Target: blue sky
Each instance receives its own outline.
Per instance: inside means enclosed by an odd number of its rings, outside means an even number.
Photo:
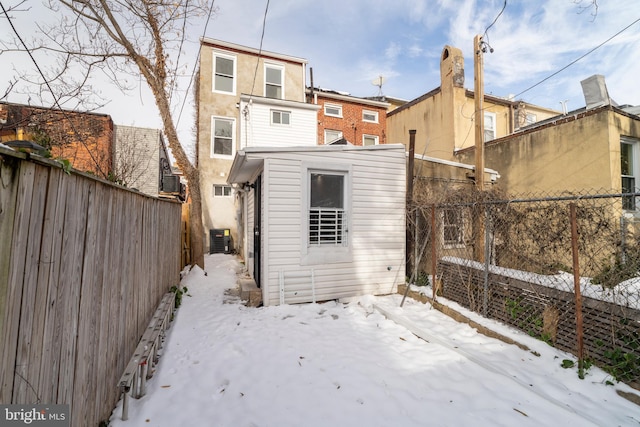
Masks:
[[[473,90],[473,37],[483,33],[501,11],[505,0],[270,0],[264,32],[263,49],[308,59],[316,86],[348,92],[356,96],[375,96],[379,89],[371,81],[381,75],[386,78],[382,90],[385,95],[411,100],[440,85],[439,60],[443,47],[448,44],[460,48],[465,56],[465,86]],[[591,0],[507,0],[507,7],[486,35],[495,52],[484,54],[485,93],[499,96],[518,95],[518,99],[560,110],[560,101],[566,101],[569,111],[585,105],[579,81],[594,74],[604,74],[611,97],[620,104],[640,105],[640,21],[574,65],[531,90],[523,92],[586,53],[640,18],[640,6],[636,0],[598,0],[599,9],[587,8]],[[257,48],[260,44],[266,0],[214,0],[217,11],[208,24],[206,36]],[[160,126],[155,107],[144,84],[135,92],[122,95],[103,82],[95,81],[96,88],[114,100],[100,111],[112,115],[116,124],[156,127]],[[29,0],[30,13],[15,13],[14,23],[26,39],[35,34],[32,25],[34,17],[47,16],[40,2]],[[193,22],[189,31],[192,42],[187,44],[181,57],[190,71],[197,58],[198,38],[203,35],[204,21]],[[187,144],[193,138],[191,130],[193,123],[191,111],[185,111],[180,122],[180,133]],[[24,55],[0,55],[0,65],[12,64],[16,68],[31,67]],[[4,90],[12,68],[0,67],[0,94]],[[0,37],[5,37],[9,30],[4,19],[0,24]],[[188,76],[180,79],[184,95],[189,80]],[[8,101],[25,102],[19,95],[10,95]],[[6,7],[18,0],[2,0]]]
[[[357,96],[375,95],[378,89],[370,82],[378,75],[386,76],[383,92],[387,95],[411,100],[439,85],[439,60],[443,47],[448,44],[462,49],[465,59],[466,87],[473,89],[473,39],[476,34],[483,34],[502,8],[504,0],[466,0],[448,1],[398,0],[392,1],[370,0],[272,0],[269,6],[263,48],[306,58],[314,71],[315,85],[349,92]],[[594,9],[584,9],[590,1],[556,0],[528,2],[509,0],[503,13],[488,32],[488,39],[495,52],[485,54],[485,92],[500,96],[519,93],[568,64],[633,22],[640,18],[640,5],[634,0],[600,1],[597,16],[593,16]],[[585,106],[579,81],[593,74],[604,74],[610,93],[619,103],[640,104],[640,58],[637,54],[640,44],[640,21],[630,28],[573,66],[520,97],[527,101],[552,108],[560,108],[559,102],[567,100],[569,109]],[[208,36],[258,47],[266,1],[218,0],[219,12],[208,28]]]

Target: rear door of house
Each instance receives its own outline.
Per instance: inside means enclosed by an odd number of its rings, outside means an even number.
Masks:
[[[253,274],[257,287],[261,287],[261,221],[262,217],[261,210],[261,196],[262,190],[261,179],[261,175],[255,180],[254,197],[254,223],[253,227],[254,249],[254,270]]]

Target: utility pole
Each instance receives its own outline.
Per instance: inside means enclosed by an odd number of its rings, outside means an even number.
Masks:
[[[484,119],[483,102],[484,98],[483,67],[483,39],[481,35],[476,35],[474,39],[474,90],[475,112],[474,117],[475,123],[475,180],[476,190],[480,192],[484,191]],[[487,243],[485,240],[485,211],[484,206],[474,208],[474,260],[481,262],[485,262],[485,246]]]
[[[484,115],[483,108],[484,88],[483,65],[483,37],[477,34],[474,39],[474,89],[475,111],[474,117],[475,123],[475,182],[477,190],[484,191]]]
[[[410,256],[412,249],[417,243],[413,241],[414,235],[412,232],[412,227],[414,230],[416,226],[415,221],[411,227],[411,222],[409,219],[409,213],[414,210],[413,197],[415,149],[415,142],[416,130],[414,129],[409,130],[409,148],[407,177],[406,204],[407,221],[406,234],[406,251],[405,255],[406,259],[406,269],[405,274],[412,277],[411,272],[411,261]],[[414,265],[417,263],[417,259],[413,259]]]

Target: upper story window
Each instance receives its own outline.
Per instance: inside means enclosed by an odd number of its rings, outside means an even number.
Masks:
[[[271,111],[271,123],[274,124],[289,125],[290,123],[290,119],[291,113],[290,111],[272,110]]]
[[[379,137],[374,135],[363,135],[363,146],[367,146],[378,145],[379,141]]]
[[[634,193],[638,190],[637,185],[640,172],[640,166],[638,163],[638,147],[639,141],[629,138],[621,138],[621,171],[622,193]],[[636,196],[627,196],[623,198],[623,209],[628,210],[636,210]]]
[[[526,125],[530,125],[535,123],[537,122],[537,118],[536,114],[530,113],[526,113],[525,117],[525,121]]]
[[[376,111],[363,110],[363,121],[365,122],[378,123],[378,112]]]
[[[342,131],[337,130],[325,129],[324,132],[324,144],[328,144],[337,140],[343,137],[343,135]]]
[[[231,157],[234,152],[234,137],[235,119],[212,117],[212,134],[211,153],[211,157]]]
[[[213,91],[229,94],[235,94],[236,58],[232,56],[214,53],[214,74]]]
[[[342,118],[342,106],[337,104],[325,104],[324,107],[324,114],[327,116],[338,117]]]
[[[484,142],[487,142],[496,139],[496,113],[484,112]]]
[[[265,97],[269,98],[280,99],[284,99],[284,67],[277,65],[269,64],[265,64]]]

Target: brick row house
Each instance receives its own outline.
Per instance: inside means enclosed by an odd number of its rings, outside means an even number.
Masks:
[[[94,113],[67,111],[10,103],[0,103],[0,142],[15,140],[30,139],[47,149],[53,158],[60,158],[67,159],[75,169],[92,173],[99,177],[106,179],[113,168],[115,155],[113,142],[114,138],[114,125],[110,115]]]
[[[386,143],[386,116],[390,103],[382,101],[355,97],[343,92],[339,92],[325,89],[313,88],[307,88],[307,99],[309,103],[317,104],[321,107],[318,113],[318,144],[330,144],[339,141],[360,146],[366,146],[382,144]]]

